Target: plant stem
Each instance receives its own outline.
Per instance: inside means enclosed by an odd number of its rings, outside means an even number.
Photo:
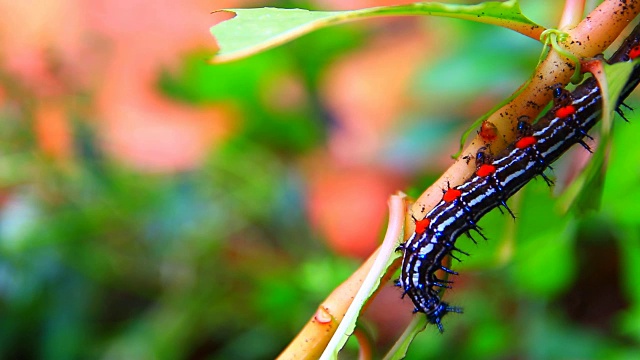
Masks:
[[[561,19],[558,26],[559,30],[569,29],[573,27],[581,21],[584,12],[585,6],[585,0],[566,0]]]
[[[490,116],[487,121],[496,126],[499,135],[489,148],[492,154],[497,154],[516,138],[516,124],[519,117],[524,116],[535,119],[552,97],[549,87],[557,83],[568,84],[573,73],[574,65],[566,58],[551,50],[546,59],[540,63],[530,81],[513,100]],[[568,30],[569,39],[560,43],[565,49],[582,58],[590,58],[600,53],[612,43],[624,29],[640,12],[640,1],[606,0],[593,11],[573,29]],[[416,200],[408,216],[423,219],[427,212],[435,206],[442,198],[442,189],[447,188],[448,182],[452,187],[462,184],[475,170],[475,165],[462,159],[464,155],[474,156],[480,148],[488,146],[479,135],[463,150],[461,157],[430,187]],[[413,231],[413,227],[407,227],[407,238]]]

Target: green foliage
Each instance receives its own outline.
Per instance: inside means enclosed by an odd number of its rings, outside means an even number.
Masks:
[[[157,89],[170,99],[195,108],[223,104],[239,114],[233,132],[213,148],[199,169],[173,174],[143,174],[106,158],[96,140],[100,135],[82,110],[75,112],[74,144],[79,156],[66,168],[43,156],[34,138],[32,125],[35,99],[29,94],[7,92],[7,101],[0,103],[0,340],[0,358],[183,358],[242,359],[275,358],[314,312],[319,302],[357,267],[357,261],[333,255],[308,223],[306,211],[305,156],[326,147],[326,138],[332,125],[318,88],[332,63],[361,48],[377,32],[393,31],[393,23],[371,31],[350,27],[333,27],[314,32],[289,45],[237,62],[212,66],[204,64],[209,52],[194,52],[184,57],[177,70],[158,73]],[[495,210],[480,221],[489,240],[476,243],[462,237],[457,244],[472,255],[453,267],[462,273],[444,299],[465,308],[465,314],[447,316],[442,337],[431,325],[408,346],[407,359],[440,358],[634,358],[640,346],[640,186],[638,138],[640,134],[640,115],[629,112],[629,125],[616,119],[600,211],[583,219],[560,211],[553,196],[564,186],[569,159],[556,165],[557,189],[549,190],[542,181],[535,182],[509,203],[518,215],[515,221]],[[385,140],[386,153],[371,162],[392,168],[417,194],[442,172],[443,160],[471,120],[466,110],[481,96],[496,92],[486,103],[497,101],[528,76],[539,51],[517,41],[533,42],[512,34],[462,22],[443,24],[434,33],[451,45],[423,63],[407,92],[407,104]],[[518,10],[518,1],[472,6],[452,6],[430,3],[345,12],[312,12],[300,10],[238,10],[238,17],[213,28],[226,57],[294,38],[304,32],[351,19],[388,15],[438,15],[532,25]],[[269,96],[283,79],[292,79],[302,87],[303,100],[290,107],[277,107]],[[275,27],[267,30],[264,23],[253,23],[256,13]],[[13,79],[1,77],[2,88],[12,89]],[[298,16],[295,23],[281,20],[293,11]],[[241,35],[229,30],[238,25],[248,25]],[[376,344],[383,354],[390,344]],[[584,196],[595,196],[587,186]]]
[[[584,214],[590,211],[599,210],[600,202],[606,169],[606,158],[611,139],[610,135],[613,125],[613,119],[618,101],[623,89],[624,85],[631,74],[634,64],[633,62],[618,63],[611,65],[601,62],[602,69],[598,70],[596,77],[604,92],[603,101],[603,116],[600,128],[601,142],[584,171],[573,183],[564,196],[565,208],[570,206],[575,210]]]
[[[239,115],[246,120],[238,130],[241,134],[238,139],[248,139],[253,142],[258,142],[286,153],[303,152],[319,142],[322,137],[321,119],[317,116],[309,117],[312,103],[301,103],[291,107],[279,108],[268,101],[278,100],[270,98],[269,93],[277,93],[282,82],[291,79],[298,81],[304,86],[301,72],[296,69],[295,58],[282,53],[268,54],[241,62],[216,66],[210,66],[203,61],[204,53],[196,53],[187,58],[180,72],[176,73],[165,72],[160,76],[159,85],[163,91],[173,98],[192,104],[231,104],[241,111]]]
[[[504,2],[486,2],[476,5],[456,5],[434,2],[422,2],[404,5],[368,8],[350,11],[312,11],[301,9],[289,9],[267,8],[220,10],[235,13],[235,17],[212,27],[211,32],[216,39],[220,48],[213,61],[224,62],[248,56],[276,46],[310,32],[324,27],[355,20],[384,16],[428,15],[455,18],[502,26],[521,32],[528,33],[540,27],[522,14],[517,0],[511,0]]]

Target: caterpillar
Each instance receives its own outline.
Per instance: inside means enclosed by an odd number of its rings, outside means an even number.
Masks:
[[[415,219],[415,232],[397,249],[403,252],[401,274],[396,283],[412,301],[415,307],[414,313],[421,312],[425,314],[429,323],[436,325],[441,334],[444,330],[441,320],[448,313],[462,313],[462,308],[443,302],[439,294],[443,288],[451,288],[451,281],[438,278],[435,273],[440,270],[455,276],[459,274],[442,264],[447,256],[460,260],[452,252],[456,251],[468,255],[455,246],[456,238],[465,233],[475,242],[469,231],[473,230],[486,240],[477,224],[481,217],[494,208],[504,209],[515,219],[514,214],[508,206],[506,201],[533,178],[540,175],[550,186],[552,182],[543,172],[574,144],[579,144],[591,151],[583,139],[592,137],[587,133],[599,120],[602,109],[602,96],[597,82],[592,76],[570,92],[557,85],[553,87],[553,107],[532,126],[523,118],[518,121],[517,140],[493,158],[482,149],[476,155],[476,172],[461,185],[443,190],[442,200],[421,219]],[[632,60],[640,56],[640,25],[608,61],[612,63]],[[636,65],[619,98],[616,111],[625,118],[620,109],[622,102],[640,82],[640,66]]]

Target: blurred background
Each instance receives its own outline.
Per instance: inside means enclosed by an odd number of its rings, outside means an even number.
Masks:
[[[217,48],[208,28],[222,18],[210,12],[222,8],[270,6],[333,10],[408,3],[388,0],[298,1],[41,0],[37,2],[0,0],[0,245],[0,359],[266,359],[276,357],[312,315],[319,303],[377,247],[385,230],[388,196],[400,190],[416,197],[451,163],[462,132],[478,117],[512,93],[529,77],[539,57],[540,45],[532,40],[500,28],[440,18],[390,18],[354,23],[318,31],[292,43],[235,63],[213,66],[206,63]],[[490,240],[476,245],[464,238],[458,243],[472,255],[453,267],[462,272],[446,299],[465,308],[465,315],[447,315],[443,337],[431,326],[412,345],[407,358],[576,358],[635,358],[640,350],[640,148],[640,112],[628,113],[630,124],[617,121],[600,211],[582,218],[561,214],[555,198],[590,156],[582,149],[573,151],[554,167],[558,186],[552,191],[536,180],[511,202],[519,220],[491,213],[481,223]],[[361,320],[382,354],[410,319],[412,306],[394,286],[386,286]],[[523,12],[538,23],[551,27],[560,19],[561,1],[522,1]],[[349,342],[343,358],[355,358],[356,344]],[[640,106],[638,90],[628,104]]]

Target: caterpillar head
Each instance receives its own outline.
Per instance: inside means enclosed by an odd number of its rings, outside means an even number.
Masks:
[[[444,333],[444,329],[441,320],[446,314],[450,312],[457,313],[462,313],[463,311],[462,307],[451,306],[445,302],[441,302],[435,306],[431,312],[426,314],[428,322],[437,326],[440,333]]]

